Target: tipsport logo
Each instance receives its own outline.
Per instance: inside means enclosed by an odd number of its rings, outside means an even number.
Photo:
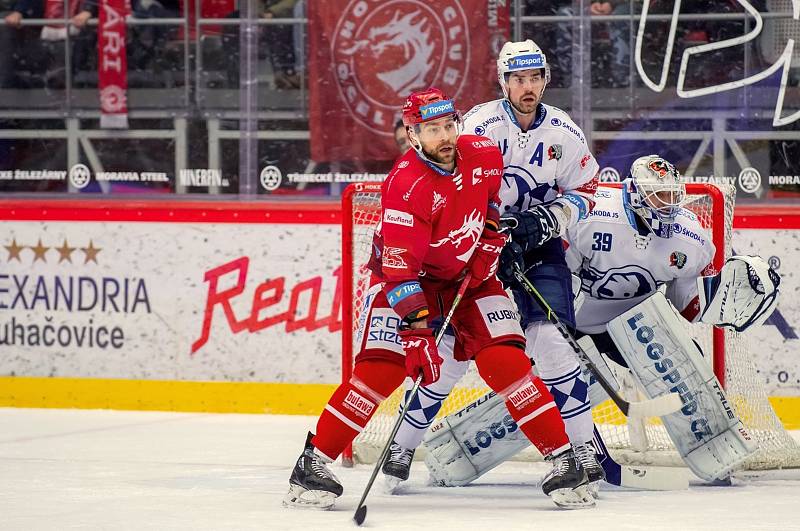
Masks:
[[[429,120],[445,115],[455,113],[454,105],[452,100],[446,100],[444,101],[440,101],[424,105],[420,109],[421,116],[423,120]]]
[[[544,68],[544,59],[542,55],[538,54],[530,54],[512,58],[508,60],[508,67],[509,71],[518,70],[538,68]]]

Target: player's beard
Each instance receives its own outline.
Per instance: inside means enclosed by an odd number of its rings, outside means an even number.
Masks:
[[[424,154],[431,160],[438,164],[447,165],[454,162],[456,153],[454,142],[447,141],[441,143],[432,151],[425,149],[423,149]]]
[[[521,114],[530,114],[536,111],[536,109],[540,101],[541,94],[537,94],[533,91],[526,92],[515,101],[511,100],[513,107]]]

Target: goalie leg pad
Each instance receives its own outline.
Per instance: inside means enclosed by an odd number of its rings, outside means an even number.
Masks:
[[[750,455],[756,451],[757,447],[729,403],[708,362],[704,360],[698,348],[687,335],[677,311],[671,307],[662,293],[657,292],[646,300],[608,323],[607,329],[648,398],[654,398],[671,392],[679,394],[684,405],[680,411],[662,417],[664,426],[685,462],[696,475],[708,481],[726,477]]]
[[[425,435],[423,445],[427,451],[425,461],[433,483],[442,486],[462,486],[468,484],[530,445],[529,441],[509,413],[501,396],[492,392],[469,404],[459,411],[437,421]]]
[[[340,385],[329,400],[317,422],[316,434],[311,441],[317,451],[332,461],[338,457],[344,449],[364,428],[382,401],[400,385],[405,377],[405,368],[399,364],[383,360],[368,360],[356,363],[352,379]]]
[[[490,393],[434,424],[425,436],[423,443],[427,451],[425,461],[434,483],[443,486],[459,486],[468,484],[530,445],[532,439],[543,455],[568,448],[569,442],[564,431],[563,423],[549,394],[540,379],[532,376],[529,362],[518,349],[507,346],[494,346],[483,350],[476,359],[479,371],[491,386],[496,386],[504,394]]]

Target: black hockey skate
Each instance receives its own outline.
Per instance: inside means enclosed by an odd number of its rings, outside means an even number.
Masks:
[[[333,507],[335,498],[342,494],[343,488],[337,478],[326,466],[327,459],[317,454],[311,441],[313,434],[309,431],[304,450],[297,460],[289,480],[290,489],[283,501],[283,505],[287,507],[298,507],[320,509],[329,509]]]
[[[389,454],[382,468],[387,492],[392,493],[402,481],[407,480],[410,474],[410,468],[413,458],[415,450],[413,449],[409,450],[394,442],[392,442],[389,450]]]
[[[588,477],[584,468],[580,467],[574,452],[571,448],[559,454],[547,456],[546,460],[552,462],[553,468],[545,477],[542,483],[542,491],[550,497],[557,506],[569,509],[587,508],[595,506],[595,501],[588,489]]]
[[[577,445],[573,446],[576,457],[580,466],[586,470],[589,483],[589,490],[593,497],[597,497],[599,490],[599,482],[605,480],[605,472],[602,466],[597,460],[594,448],[590,442],[583,445]]]

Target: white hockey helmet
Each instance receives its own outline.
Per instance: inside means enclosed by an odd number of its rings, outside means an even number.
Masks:
[[[506,75],[511,72],[532,69],[544,69],[545,85],[551,80],[550,68],[545,55],[541,48],[532,40],[528,40],[516,42],[506,42],[499,53],[497,61],[497,69],[498,81],[505,97],[508,98],[507,79]]]
[[[658,155],[648,155],[639,158],[634,161],[631,167],[629,176],[623,181],[623,200],[626,208],[631,209],[642,218],[656,235],[667,238],[671,235],[671,229],[675,219],[686,199],[686,188],[682,176],[672,164]]]

